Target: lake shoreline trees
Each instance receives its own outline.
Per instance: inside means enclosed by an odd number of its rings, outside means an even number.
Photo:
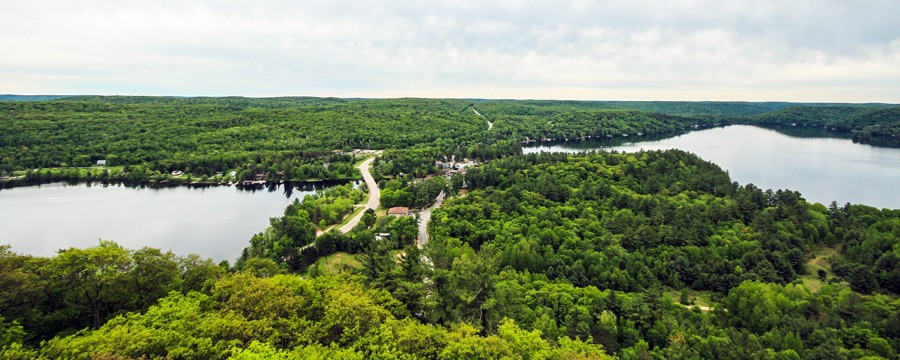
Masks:
[[[434,160],[453,157],[486,160],[521,153],[520,144],[524,141],[566,140],[593,137],[651,135],[733,123],[809,126],[851,134],[854,141],[892,147],[900,146],[896,130],[900,124],[900,106],[884,104],[808,104],[720,102],[613,102],[466,100],[454,99],[214,98],[112,97],[75,96],[42,101],[0,101],[0,179],[8,186],[28,184],[14,179],[28,176],[35,179],[74,180],[113,178],[121,180],[195,182],[308,180],[357,179],[352,149],[405,150],[398,154],[385,153],[385,160],[402,160],[384,175],[419,172]],[[491,132],[484,129],[485,116],[493,125]],[[101,162],[105,167],[89,168]]]

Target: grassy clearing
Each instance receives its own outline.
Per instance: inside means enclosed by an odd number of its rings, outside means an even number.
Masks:
[[[823,281],[819,278],[818,273],[819,270],[824,270],[827,274],[828,278],[834,277],[834,273],[832,272],[830,260],[832,257],[840,255],[840,249],[835,247],[821,247],[813,251],[813,258],[808,261],[806,265],[807,270],[807,274],[800,277],[804,284],[810,288],[813,292],[817,292],[821,288]]]
[[[344,226],[352,219],[360,213],[364,211],[365,211],[365,206],[357,206],[353,211],[342,220],[342,222],[336,225],[339,228]]]
[[[337,252],[326,256],[320,257],[313,266],[317,267],[321,274],[335,275],[345,270],[359,269],[362,268],[362,264],[357,260],[355,255],[344,252]]]
[[[701,291],[689,290],[688,294],[688,298],[692,305],[688,305],[688,307],[695,305],[705,308],[713,308],[719,306],[717,302],[713,300],[713,293],[709,291]],[[673,302],[680,303],[681,290],[671,290],[665,293],[671,298]]]
[[[66,167],[46,168],[42,168],[39,170],[47,170],[51,172],[56,173],[69,172],[73,170],[77,170],[81,175],[86,175],[90,174],[95,175],[101,175],[106,169],[111,173],[118,173],[124,171],[124,166],[92,166],[90,167]],[[20,172],[23,174],[26,172]]]
[[[829,273],[829,275],[833,275],[831,272],[831,268],[830,257],[836,256],[840,254],[840,249],[833,247],[823,247],[813,251],[814,257],[807,262],[808,270],[812,270],[812,272],[816,272],[817,270],[822,269]]]
[[[348,223],[352,219],[361,212],[365,210],[365,206],[356,206],[352,212],[344,216],[344,217],[340,223],[326,226],[324,229],[317,226],[316,227],[317,236],[332,230],[333,229],[339,229]]]
[[[360,166],[363,162],[375,155],[370,154],[366,154],[364,155],[360,155],[356,156],[355,162],[354,165],[356,167]]]

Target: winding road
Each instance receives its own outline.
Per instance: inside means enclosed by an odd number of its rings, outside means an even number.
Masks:
[[[477,116],[487,119],[473,107],[472,109]],[[488,126],[488,130],[491,130],[493,127],[493,123],[487,120],[486,119]]]
[[[371,165],[380,152],[379,150],[373,157],[364,161],[357,166],[361,173],[369,191],[367,204],[361,205],[354,205],[358,207],[362,206],[366,208],[357,214],[346,224],[338,229],[340,233],[345,234],[351,230],[360,222],[362,217],[367,209],[377,210],[380,203],[380,190],[370,171]],[[317,230],[316,237],[320,236],[324,233],[329,231],[335,226],[331,226],[324,229]],[[302,248],[305,248],[313,245],[315,243],[310,243]]]
[[[378,210],[380,202],[380,190],[370,172],[371,165],[377,156],[377,152],[375,156],[364,161],[358,166],[369,191],[368,198],[368,202],[364,205],[366,209]],[[356,214],[347,224],[338,229],[343,235],[355,227],[360,221],[365,212],[364,210]]]
[[[445,196],[444,192],[441,192],[437,197],[435,203],[430,207],[424,209],[420,212],[419,223],[419,235],[417,241],[417,247],[422,248],[428,240],[427,226],[430,221],[432,213],[432,209],[440,207],[443,201]]]

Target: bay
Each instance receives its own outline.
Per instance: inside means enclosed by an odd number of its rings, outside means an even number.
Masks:
[[[575,141],[547,144],[534,144],[523,149],[526,154],[545,151],[574,153],[593,150],[626,151],[678,149],[693,153],[720,166],[729,173],[733,181],[743,184],[751,183],[763,189],[787,189],[799,191],[806,200],[827,205],[832,201],[864,204],[881,208],[900,209],[900,149],[879,147],[854,143],[848,139],[836,137],[832,134],[816,129],[789,128],[775,129],[743,125],[728,126],[694,131],[662,139],[623,138]]]

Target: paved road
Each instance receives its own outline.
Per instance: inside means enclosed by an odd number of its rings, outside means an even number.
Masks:
[[[380,190],[370,172],[371,164],[380,152],[380,150],[376,155],[376,156],[366,160],[358,166],[369,190],[368,202],[363,205],[356,205],[356,207],[363,206],[367,209],[371,209],[376,210],[380,203]],[[344,226],[338,229],[343,234],[348,232],[359,223],[365,211],[364,209],[355,216]],[[316,235],[317,237],[334,228],[335,224],[325,229],[317,230]],[[301,250],[314,245],[314,243],[310,243],[301,248]]]
[[[377,155],[376,156],[368,159],[361,163],[358,167],[361,172],[369,192],[368,201],[365,205],[366,210],[367,209],[377,210],[380,203],[380,190],[370,172],[371,165]],[[353,217],[349,222],[339,229],[342,234],[348,232],[356,226],[360,221],[365,211],[365,209]]]
[[[479,117],[486,118],[481,114],[480,114],[474,107],[472,108],[476,115],[478,115]],[[493,123],[489,121],[486,120],[488,125],[488,130],[491,130],[493,127]]]
[[[432,206],[425,209],[420,212],[419,225],[419,235],[417,241],[417,247],[422,248],[428,240],[427,226],[431,218],[432,209],[439,207],[442,203],[445,195],[444,192],[441,192],[436,199],[436,202]]]

